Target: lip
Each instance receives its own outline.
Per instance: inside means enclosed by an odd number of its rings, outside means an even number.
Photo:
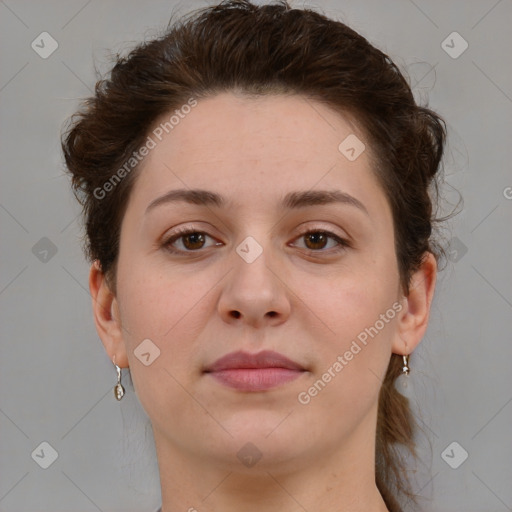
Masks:
[[[266,350],[255,354],[239,351],[227,354],[205,368],[204,373],[209,374],[221,383],[229,387],[244,391],[261,391],[285,384],[301,376],[306,370],[298,363],[276,352]]]

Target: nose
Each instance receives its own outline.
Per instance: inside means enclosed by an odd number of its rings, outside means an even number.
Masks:
[[[239,323],[249,325],[256,328],[260,328],[267,325],[276,326],[286,321],[289,316],[291,308],[290,299],[290,289],[286,283],[285,273],[277,258],[270,258],[271,249],[264,249],[256,259],[244,258],[236,250],[232,256],[232,270],[226,275],[218,305],[219,314],[225,322],[234,324]]]

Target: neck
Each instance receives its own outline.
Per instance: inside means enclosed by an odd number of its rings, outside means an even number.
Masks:
[[[160,474],[162,497],[162,512],[201,512],[214,511],[233,512],[241,510],[245,512],[296,512],[328,510],[347,512],[389,512],[375,482],[375,442],[368,442],[372,431],[362,426],[343,447],[320,454],[314,450],[309,454],[296,454],[289,462],[274,464],[269,460],[264,464],[263,459],[251,468],[240,469],[240,464],[225,460],[212,460],[182,451],[158,431],[154,431]]]

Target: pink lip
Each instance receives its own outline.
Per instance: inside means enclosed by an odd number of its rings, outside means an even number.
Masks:
[[[228,354],[219,359],[203,371],[210,374],[223,384],[236,389],[246,391],[262,391],[286,383],[299,377],[305,370],[301,365],[274,351],[263,351],[255,354],[239,351]]]

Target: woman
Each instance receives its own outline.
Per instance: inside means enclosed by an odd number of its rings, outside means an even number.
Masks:
[[[96,328],[117,371],[116,397],[122,400],[121,368],[129,368],[138,398],[151,421],[159,465],[163,512],[188,511],[398,511],[414,502],[399,449],[405,447],[414,455],[414,424],[407,399],[394,388],[397,377],[409,373],[409,358],[426,332],[440,252],[432,237],[432,203],[445,141],[445,124],[432,110],[416,105],[407,82],[389,58],[345,25],[310,10],[293,9],[285,2],[261,7],[239,0],[204,9],[172,26],[163,37],[137,46],[126,58],[119,58],[109,78],[98,82],[95,95],[76,116],[63,139],[63,149],[76,195],[83,205],[87,232],[87,254],[91,262],[90,284]]]

